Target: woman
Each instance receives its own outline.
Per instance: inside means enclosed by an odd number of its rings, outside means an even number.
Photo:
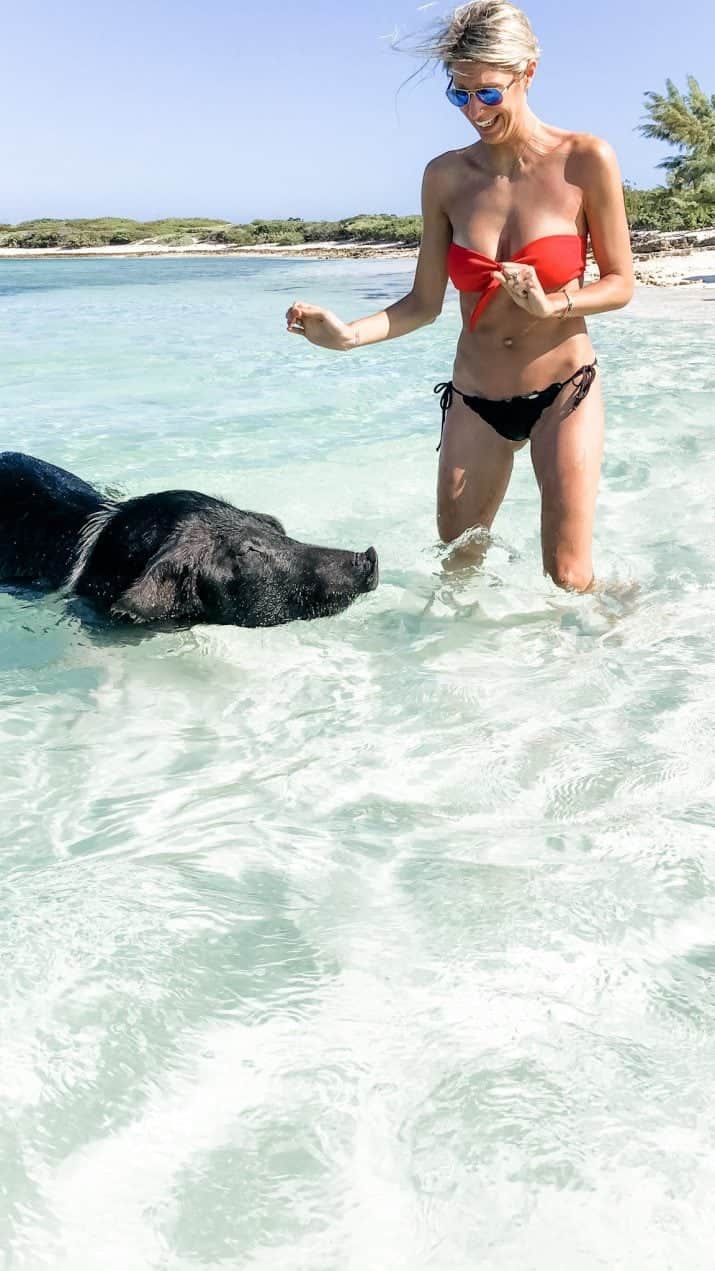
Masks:
[[[297,302],[287,312],[288,330],[326,348],[345,350],[404,335],[435,320],[441,311],[448,275],[460,291],[463,323],[451,382],[438,386],[443,414],[436,521],[441,539],[450,543],[471,527],[490,527],[506,492],[516,452],[528,443],[541,497],[541,538],[544,571],[561,587],[585,592],[593,587],[592,528],[603,447],[604,417],[598,370],[584,318],[626,306],[633,292],[632,258],[618,163],[609,145],[596,137],[557,128],[538,119],[527,102],[541,52],[525,13],[504,0],[479,0],[458,9],[426,51],[441,60],[449,77],[447,96],[478,134],[478,141],[430,161],[423,180],[423,235],[412,291],[385,311],[347,323],[321,307]],[[601,275],[598,281],[583,286],[587,234]]]

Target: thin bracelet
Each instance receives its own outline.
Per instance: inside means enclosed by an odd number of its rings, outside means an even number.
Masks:
[[[571,314],[574,308],[574,304],[571,296],[564,288],[560,289],[566,298],[566,306],[562,312],[558,315],[560,320]]]

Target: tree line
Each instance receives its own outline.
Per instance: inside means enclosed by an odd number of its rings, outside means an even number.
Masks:
[[[0,226],[0,246],[24,248],[75,248],[111,245],[121,246],[152,238],[159,246],[189,246],[198,242],[238,247],[271,244],[282,246],[328,242],[419,244],[421,236],[421,217],[384,214],[359,214],[336,221],[307,221],[300,218],[255,219],[246,225],[205,218],[168,218],[147,222],[121,218],[72,219],[42,219]],[[715,95],[707,96],[694,76],[687,76],[687,91],[682,94],[671,80],[667,80],[665,94],[645,93],[645,120],[638,126],[643,136],[665,142],[677,152],[658,165],[665,170],[665,184],[642,191],[627,182],[623,191],[631,230],[675,231],[711,227],[715,222]]]
[[[108,245],[119,246],[150,239],[162,246],[189,246],[198,242],[233,247],[270,245],[291,246],[303,243],[340,242],[373,242],[418,244],[421,236],[421,218],[417,216],[398,217],[388,214],[354,216],[337,221],[305,221],[300,218],[278,219],[256,219],[248,224],[236,224],[226,221],[196,218],[163,220],[146,222],[117,218],[54,220],[46,219],[24,222],[14,226],[0,226],[0,246],[34,248],[59,247],[67,249]]]

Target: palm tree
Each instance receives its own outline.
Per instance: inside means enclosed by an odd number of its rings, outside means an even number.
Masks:
[[[648,137],[664,141],[680,150],[680,154],[664,159],[659,166],[667,170],[669,184],[675,189],[690,189],[706,202],[715,202],[715,94],[709,97],[701,88],[694,76],[687,76],[688,92],[683,96],[671,80],[666,80],[666,95],[650,92],[645,93],[648,121],[639,126],[640,131]]]

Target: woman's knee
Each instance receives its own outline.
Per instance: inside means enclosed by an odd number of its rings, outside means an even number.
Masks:
[[[544,572],[549,575],[554,583],[562,589],[578,592],[585,592],[591,587],[594,577],[591,562],[579,558],[568,552],[558,552],[549,560],[544,562]]]
[[[436,518],[438,535],[442,543],[447,544],[452,542],[458,538],[463,531],[464,527],[460,525],[460,522],[452,510],[444,510],[438,509]]]
[[[442,543],[447,544],[452,543],[468,530],[478,529],[485,530],[489,529],[493,519],[471,509],[468,515],[466,508],[456,500],[452,502],[441,499],[438,505],[436,519],[438,535]]]
[[[440,481],[438,490],[436,516],[438,534],[443,543],[448,543],[459,537],[467,526],[465,522],[464,495],[464,474],[455,474]]]
[[[440,482],[437,500],[436,519],[439,538],[444,543],[449,543],[460,537],[466,530],[477,528],[488,530],[492,524],[501,499],[491,497],[475,498],[472,491],[471,497],[465,497],[465,482],[463,474],[458,474],[453,478]]]

